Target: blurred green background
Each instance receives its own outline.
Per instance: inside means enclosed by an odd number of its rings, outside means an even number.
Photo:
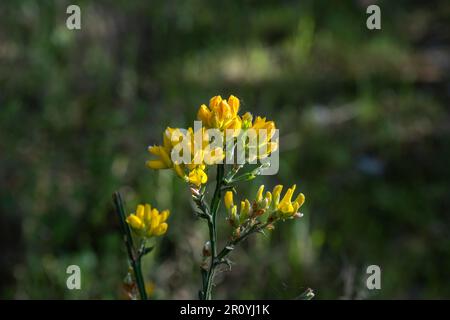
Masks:
[[[254,298],[294,299],[310,286],[318,299],[450,298],[450,124],[449,109],[450,3],[446,1],[130,1],[0,1],[0,298],[125,299],[122,282],[127,270],[126,254],[110,195],[116,190],[123,192],[129,212],[141,201],[172,210],[169,232],[144,262],[145,278],[155,286],[151,298],[166,299],[196,298],[200,283],[201,248],[208,235],[204,225],[194,217],[186,185],[168,171],[155,172],[145,168],[146,146],[160,142],[165,126],[192,126],[198,106],[217,94],[241,97],[242,109],[275,120],[281,133],[280,174],[257,179],[254,183],[242,186],[241,196],[252,194],[260,182],[271,188],[277,183],[294,184],[308,196],[303,219],[281,224],[269,236],[254,236],[232,254],[233,272],[221,272],[217,279],[216,298]],[[382,30],[371,31],[366,28],[366,7],[374,2],[382,8]],[[367,265],[378,264],[382,270],[382,290],[368,291],[365,285]],[[82,291],[66,289],[66,266],[76,264],[82,268]],[[80,5],[82,30],[72,32],[66,28],[66,9],[69,4]],[[226,241],[227,225],[222,211],[221,242]]]

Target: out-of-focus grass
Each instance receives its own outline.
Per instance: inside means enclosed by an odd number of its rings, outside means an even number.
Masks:
[[[82,9],[82,31],[70,31],[65,28],[66,3],[53,1],[11,1],[0,4],[0,235],[1,298],[124,298],[120,284],[126,272],[126,258],[110,196],[118,188],[124,193],[130,212],[136,203],[145,201],[172,210],[169,233],[144,263],[146,279],[155,283],[154,298],[196,298],[199,285],[200,249],[208,236],[202,223],[193,217],[187,187],[169,172],[153,172],[145,169],[146,146],[159,142],[165,126],[192,126],[197,107],[216,94],[240,96],[244,109],[275,120],[281,133],[280,174],[260,179],[245,190],[255,192],[258,182],[269,186],[295,183],[308,196],[303,220],[282,224],[268,237],[253,237],[233,253],[234,271],[218,275],[217,298],[295,298],[308,287],[314,288],[319,298],[450,298],[447,281],[450,261],[449,224],[450,137],[448,124],[449,36],[445,23],[450,7],[445,1],[426,2],[382,1],[382,31],[367,31],[364,1],[346,1],[333,6],[327,1],[222,3],[201,1],[177,2],[79,1]],[[373,293],[365,289],[365,268],[372,263],[382,268],[382,290]],[[65,286],[65,267],[77,263],[82,269],[82,291],[68,291]],[[225,222],[219,229],[227,233]]]

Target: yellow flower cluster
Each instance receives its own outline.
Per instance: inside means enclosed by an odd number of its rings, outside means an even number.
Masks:
[[[197,119],[202,121],[202,125],[201,132],[193,132],[192,127],[187,130],[167,127],[163,135],[163,145],[149,146],[148,151],[157,158],[146,162],[147,167],[158,170],[161,169],[173,169],[177,175],[194,186],[199,187],[208,181],[207,170],[206,166],[221,163],[225,156],[224,144],[222,147],[211,148],[210,143],[210,138],[205,130],[208,129],[217,129],[224,133],[229,130],[233,130],[233,136],[237,137],[239,133],[251,128],[255,130],[258,139],[256,146],[247,146],[249,149],[254,148],[253,152],[248,152],[252,157],[246,160],[252,162],[257,159],[263,159],[276,150],[278,146],[277,142],[272,141],[276,128],[275,123],[258,116],[253,122],[253,116],[247,112],[243,116],[239,116],[240,100],[236,97],[232,95],[226,100],[220,96],[216,96],[210,99],[209,107],[204,104],[201,105],[197,113]],[[193,160],[191,163],[181,163],[173,160],[172,157],[175,147],[183,141],[189,145],[189,158]],[[199,149],[194,142],[194,138],[197,134],[201,134],[202,140],[202,145]]]
[[[212,150],[208,147],[208,143],[209,139],[206,133],[201,132],[202,140],[202,147],[197,151],[194,143],[195,135],[192,128],[188,128],[188,130],[184,131],[178,128],[172,128],[168,127],[165,131],[163,137],[163,146],[150,146],[148,149],[149,152],[158,158],[155,160],[150,160],[146,162],[147,167],[154,169],[165,169],[172,168],[178,176],[197,187],[207,182],[208,178],[205,171],[206,167],[206,163],[212,164],[222,160],[224,156],[222,148],[216,148]],[[185,140],[190,153],[188,157],[193,162],[188,164],[175,162],[171,158],[174,148]],[[182,149],[180,156],[183,156]]]
[[[138,235],[142,237],[149,238],[155,236],[160,236],[166,233],[168,226],[166,221],[170,214],[169,210],[164,210],[160,212],[155,208],[151,208],[150,204],[139,204],[137,207],[136,212],[131,214],[127,217],[126,221],[130,226],[134,232]]]
[[[278,142],[273,140],[276,128],[274,121],[267,121],[265,117],[263,118],[258,116],[252,125],[252,118],[251,114],[247,113],[244,117],[249,125],[251,129],[255,130],[257,138],[257,143],[255,146],[249,145],[249,154],[250,156],[248,160],[250,162],[254,162],[255,158],[259,159],[263,159],[269,156],[273,152],[277,150],[278,146]],[[251,155],[255,155],[252,158]]]
[[[242,125],[242,121],[238,113],[240,106],[240,100],[232,95],[225,101],[220,95],[214,97],[210,99],[209,108],[206,105],[202,104],[199,109],[197,115],[198,120],[201,120],[206,128],[215,128],[219,129],[223,131],[227,129],[231,129],[235,130],[237,136]]]
[[[239,214],[237,205],[234,204],[233,195],[232,191],[226,191],[224,198],[224,203],[229,215],[228,220],[233,227],[238,227],[250,219],[256,218],[268,212],[268,222],[273,222],[279,219],[287,219],[297,217],[301,217],[301,213],[298,211],[305,201],[305,197],[303,193],[299,193],[297,197],[292,202],[292,197],[297,186],[295,185],[288,189],[280,202],[280,197],[283,187],[282,185],[275,186],[272,192],[268,191],[264,194],[264,185],[261,185],[258,190],[255,199],[251,202],[247,199],[241,201]]]

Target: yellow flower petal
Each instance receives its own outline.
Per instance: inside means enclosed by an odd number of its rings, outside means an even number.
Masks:
[[[230,106],[234,115],[236,116],[239,110],[240,104],[240,100],[236,97],[234,95],[230,95],[230,97],[228,99],[228,103]]]
[[[305,195],[302,193],[300,193],[295,200],[296,203],[298,204],[299,208],[304,204],[305,200]]]
[[[136,212],[136,216],[140,219],[142,220],[144,217],[144,206],[140,204],[137,207]]]
[[[199,109],[197,115],[197,119],[201,121],[202,121],[203,125],[207,127],[211,126],[210,125],[210,121],[212,113],[211,112],[206,105],[202,104]]]
[[[145,204],[144,209],[144,222],[146,225],[150,224],[151,218],[151,206],[149,204]]]
[[[168,218],[170,215],[170,211],[168,210],[163,210],[160,214],[160,222],[165,222]]]
[[[134,229],[139,231],[145,228],[145,226],[141,219],[136,216],[137,215],[131,214],[126,218],[126,222]]]
[[[217,108],[219,104],[222,100],[222,98],[219,94],[218,96],[214,96],[214,97],[210,99],[210,103],[209,105],[211,109],[211,110],[215,110],[216,106]]]
[[[151,212],[151,218],[150,229],[153,233],[158,226],[160,222],[160,216],[158,210],[154,208]]]
[[[292,204],[289,202],[283,202],[281,203],[279,208],[282,213],[286,214],[293,213],[294,209]]]
[[[168,228],[168,224],[166,223],[161,223],[155,230],[153,233],[155,236],[160,236],[166,233]]]

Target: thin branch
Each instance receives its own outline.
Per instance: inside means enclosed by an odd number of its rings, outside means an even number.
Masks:
[[[142,300],[147,300],[147,296],[145,288],[145,283],[142,275],[141,264],[141,259],[143,254],[135,252],[135,248],[130,230],[127,223],[126,224],[126,219],[123,202],[121,195],[118,191],[113,194],[113,199],[119,219],[122,233],[123,237],[127,250],[129,261],[132,266],[139,292]]]

